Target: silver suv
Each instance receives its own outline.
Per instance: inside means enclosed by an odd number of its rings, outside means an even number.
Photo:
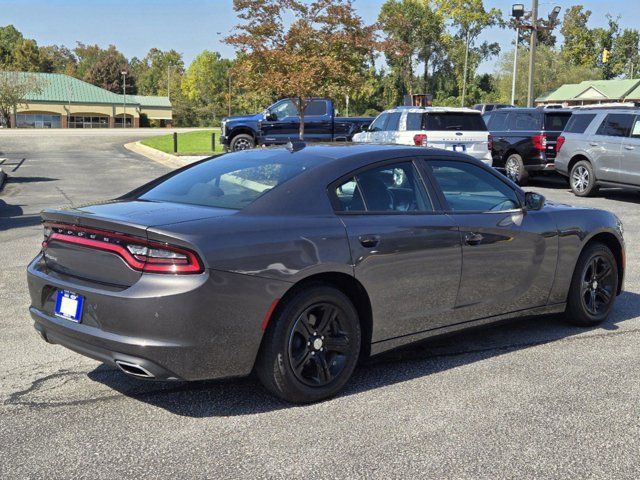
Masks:
[[[601,108],[579,109],[574,112],[557,142],[557,156],[555,160],[556,171],[568,177],[572,191],[578,196],[588,196],[596,193],[600,186],[626,187],[640,189],[640,108]]]

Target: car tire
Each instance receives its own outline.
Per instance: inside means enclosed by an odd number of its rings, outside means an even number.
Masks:
[[[519,154],[515,153],[511,153],[507,158],[505,162],[505,175],[515,183],[519,185],[526,185],[529,179],[529,175],[525,168],[522,158]]]
[[[252,149],[255,147],[255,140],[251,135],[247,134],[239,134],[234,136],[230,143],[229,147],[232,152],[237,151]]]
[[[612,309],[616,299],[618,284],[618,269],[616,260],[612,252],[606,245],[599,243],[593,243],[582,251],[575,268],[568,296],[566,311],[567,320],[574,325],[587,327],[596,325],[606,320]]]
[[[585,160],[580,160],[572,168],[569,177],[569,181],[572,192],[577,196],[584,197],[594,195],[598,190],[598,186],[596,182],[596,178],[591,163]]]
[[[359,358],[361,341],[361,330],[357,311],[347,296],[339,290],[324,284],[312,284],[298,290],[277,308],[266,332],[256,365],[256,372],[262,384],[276,396],[293,403],[310,403],[328,398],[340,391],[352,375]]]

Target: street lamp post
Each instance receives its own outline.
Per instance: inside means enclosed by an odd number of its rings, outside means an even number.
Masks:
[[[123,77],[123,117],[122,121],[123,123],[123,128],[126,128],[126,78],[127,72],[125,71],[121,71],[121,73]]]
[[[520,27],[519,23],[521,18],[524,16],[525,12],[524,4],[514,4],[512,7],[512,16],[515,20],[515,27],[516,35],[515,39],[514,56],[512,83],[511,101],[511,105],[515,105],[515,92],[516,88],[517,66],[517,58],[519,42],[519,36]]]

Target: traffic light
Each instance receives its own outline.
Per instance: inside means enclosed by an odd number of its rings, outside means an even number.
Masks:
[[[611,52],[607,49],[604,49],[602,53],[602,61],[603,63],[607,63],[609,59],[610,53]]]

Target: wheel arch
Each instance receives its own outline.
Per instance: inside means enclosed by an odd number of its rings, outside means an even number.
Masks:
[[[624,276],[625,260],[624,248],[618,238],[613,233],[606,231],[602,231],[590,237],[583,245],[580,251],[580,254],[591,245],[595,243],[600,243],[606,245],[612,252],[616,261],[618,272],[618,281],[617,294],[620,294],[622,290],[622,285]]]
[[[573,155],[569,162],[567,166],[567,173],[569,177],[571,174],[571,170],[573,169],[574,165],[580,161],[586,161],[590,163],[593,169],[593,164],[589,158],[585,155],[581,153],[580,153]]]
[[[302,289],[307,288],[313,284],[333,287],[337,289],[347,296],[357,310],[362,333],[361,342],[360,359],[370,357],[373,322],[371,303],[369,297],[364,287],[355,277],[341,272],[325,272],[311,275],[299,281],[291,286],[279,300],[277,306],[271,315],[271,319],[263,337],[263,340],[289,299]]]
[[[255,143],[256,139],[256,133],[249,127],[243,126],[239,126],[232,129],[228,137],[229,138],[228,142],[230,145],[232,141],[237,135],[242,134],[246,134],[251,135],[254,140]]]

